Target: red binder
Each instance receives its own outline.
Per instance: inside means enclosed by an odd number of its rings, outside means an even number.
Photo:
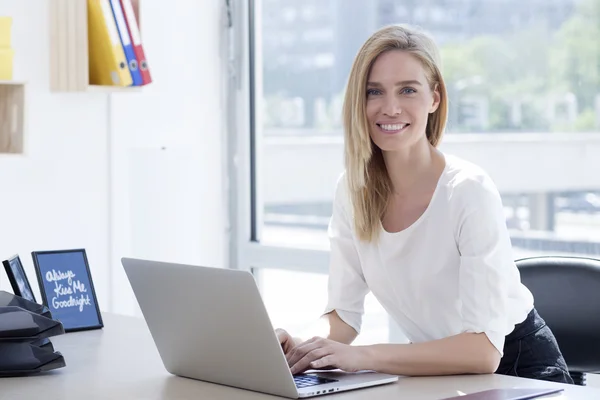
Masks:
[[[142,77],[143,86],[152,82],[148,64],[141,41],[141,38],[139,28],[131,0],[120,0],[131,39],[133,45],[134,51]]]

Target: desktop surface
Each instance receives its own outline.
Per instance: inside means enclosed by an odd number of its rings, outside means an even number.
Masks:
[[[101,330],[68,333],[51,339],[56,350],[65,356],[66,367],[37,376],[13,378],[0,378],[0,399],[88,400],[103,399],[198,399],[202,398],[251,400],[266,399],[282,399],[275,396],[174,376],[165,371],[144,319],[104,313],[105,328]],[[426,377],[401,377],[397,383],[324,396],[318,398],[335,400],[390,399],[436,400],[495,388],[562,387],[565,391],[546,399],[567,400],[600,399],[600,389],[517,378],[499,375],[474,375],[470,376]]]

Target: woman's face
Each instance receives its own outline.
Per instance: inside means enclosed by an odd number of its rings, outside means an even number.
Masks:
[[[410,53],[398,50],[383,52],[375,61],[368,76],[367,89],[366,112],[370,130],[371,140],[383,151],[396,151],[402,148],[410,147],[421,140],[425,140],[428,115],[436,110],[440,101],[440,96],[437,89],[431,90],[423,67],[420,61]]]

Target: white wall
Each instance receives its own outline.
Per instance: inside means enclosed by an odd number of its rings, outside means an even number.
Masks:
[[[225,135],[222,86],[225,78],[220,62],[222,8],[220,0],[179,0],[166,6],[162,0],[142,0],[140,13],[142,36],[154,83],[135,93],[50,93],[49,86],[48,0],[0,0],[0,14],[13,16],[14,80],[26,80],[26,153],[22,155],[0,155],[0,257],[4,259],[15,253],[20,254],[33,286],[37,288],[30,252],[36,250],[84,247],[87,251],[101,309],[132,314],[138,309],[119,261],[122,256],[143,257],[217,266],[224,266],[226,257],[225,214],[225,194],[223,182],[223,146]],[[10,288],[4,273],[0,271],[0,289]]]

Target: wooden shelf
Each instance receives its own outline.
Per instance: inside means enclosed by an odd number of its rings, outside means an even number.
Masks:
[[[49,17],[50,35],[50,89],[54,92],[134,92],[142,89],[138,86],[125,87],[89,85],[88,23],[87,16],[87,0],[50,0],[50,13]],[[139,0],[132,0],[132,4],[139,24]]]
[[[25,86],[25,82],[4,81],[0,81],[0,154],[19,154],[23,153],[24,131],[24,112]]]

